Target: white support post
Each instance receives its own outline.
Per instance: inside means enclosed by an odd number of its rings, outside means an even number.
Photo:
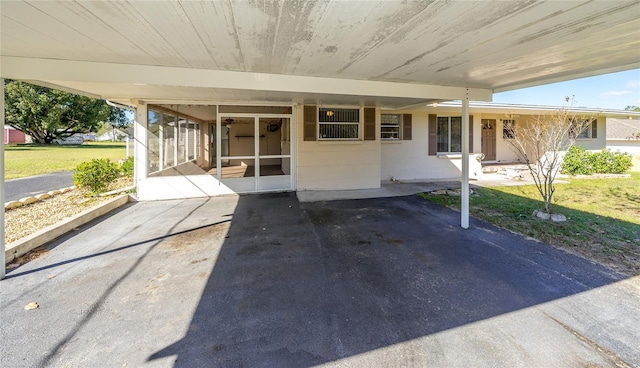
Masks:
[[[164,170],[164,165],[165,161],[168,161],[165,155],[165,150],[164,127],[164,115],[162,115],[161,120],[158,124],[158,158],[158,170]]]
[[[216,105],[216,123],[215,130],[216,128],[215,137],[216,159],[216,174],[219,184],[222,179],[222,161],[221,156],[222,130],[221,124],[222,120],[220,116],[219,105]],[[229,155],[229,150],[227,150],[227,155]]]
[[[185,117],[185,122],[184,124],[185,128],[184,133],[185,131],[184,138],[185,145],[184,150],[184,154],[185,156],[184,161],[187,162],[189,161],[189,147],[190,149],[189,140],[189,126],[188,121]]]
[[[177,166],[179,165],[178,154],[178,148],[180,140],[179,130],[178,123],[177,119],[178,119],[177,115],[176,115],[173,128],[173,165],[169,165],[172,166]]]
[[[148,116],[146,103],[142,101],[137,101],[137,107],[135,115],[134,132],[134,184],[137,186],[139,182],[147,177],[148,173]]]
[[[467,92],[462,102],[462,133],[461,131],[462,139],[462,166],[461,189],[461,227],[465,229],[469,228],[469,93]]]
[[[3,131],[3,138],[0,144],[0,173],[3,179],[0,188],[0,201],[4,206],[5,198],[5,183],[4,179],[5,175],[4,154],[4,143],[5,139],[4,134],[5,122],[4,107],[4,79],[0,77],[0,83],[2,86],[2,90],[0,96],[0,120]],[[5,262],[6,264],[5,253],[5,228],[4,209],[2,209],[0,217],[0,236],[2,247],[2,251],[0,257],[1,264],[0,271],[0,280],[4,278],[6,273]]]

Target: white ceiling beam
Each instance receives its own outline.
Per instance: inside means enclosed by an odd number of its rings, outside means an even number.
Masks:
[[[32,80],[22,80],[29,83],[35,85],[52,89],[55,89],[74,94],[96,99],[100,99],[104,97],[89,92],[67,87],[47,82],[48,81]]]
[[[62,80],[92,82],[125,83],[172,86],[185,86],[209,88],[221,88],[283,92],[353,95],[358,96],[376,96],[449,100],[462,99],[468,91],[470,100],[479,101],[492,101],[492,90],[485,89],[419,84],[317,77],[212,70],[172,67],[106,63],[3,56],[1,60],[3,78],[26,80]]]

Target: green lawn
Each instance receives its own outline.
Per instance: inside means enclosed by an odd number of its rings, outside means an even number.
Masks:
[[[568,218],[568,222],[556,223],[531,217],[533,210],[545,208],[534,185],[510,187],[477,188],[470,198],[470,211],[471,215],[496,225],[548,243],[595,260],[627,274],[640,274],[640,172],[632,172],[629,179],[620,178],[612,179],[571,179],[569,184],[557,184],[552,211],[563,214]],[[420,194],[424,199],[455,208],[459,208],[460,197],[427,194]]]
[[[113,162],[126,157],[126,147],[124,142],[92,142],[79,145],[64,146],[56,145],[9,145],[5,146],[5,180],[53,172],[60,171],[72,171],[80,163],[96,158],[110,158]]]

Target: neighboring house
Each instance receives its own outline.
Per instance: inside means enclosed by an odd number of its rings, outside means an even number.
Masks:
[[[635,156],[640,156],[640,120],[636,119],[608,118],[606,122],[607,127],[606,134],[606,147],[614,151],[626,152]]]
[[[140,199],[179,198],[250,192],[378,188],[383,180],[460,179],[464,189],[470,177],[478,176],[483,152],[485,162],[511,162],[516,157],[506,149],[503,124],[526,124],[525,116],[538,113],[535,108],[484,106],[469,101],[491,101],[493,93],[638,67],[638,32],[640,3],[596,2],[550,2],[540,5],[517,2],[436,2],[356,1],[271,2],[269,6],[253,2],[173,2],[154,3],[122,2],[117,5],[117,14],[99,2],[8,2],[2,6],[2,77],[29,81],[99,97],[135,108],[135,178]],[[605,113],[601,113],[580,143],[590,149],[605,147]],[[461,214],[463,227],[468,215],[463,204]],[[42,37],[54,28],[56,38]],[[462,203],[468,203],[468,192],[463,190]],[[441,102],[460,100],[458,106]],[[105,40],[118,47],[105,48]]]
[[[95,140],[100,141],[121,141],[125,140],[128,136],[127,132],[121,129],[110,129],[110,130],[98,136],[96,136]]]
[[[27,136],[23,132],[5,124],[4,129],[4,144],[23,144],[27,142]]]

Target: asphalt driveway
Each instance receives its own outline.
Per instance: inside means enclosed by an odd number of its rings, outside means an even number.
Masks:
[[[39,194],[68,187],[73,186],[73,171],[67,171],[63,172],[57,172],[9,180],[5,181],[5,202],[17,200],[25,197],[38,195]]]
[[[459,214],[412,196],[392,198],[299,203],[294,193],[137,203],[76,231],[53,244],[49,253],[9,273],[0,284],[1,308],[0,367],[64,366],[177,367],[304,367],[320,365],[341,367],[414,366],[457,367],[480,366],[529,367],[640,366],[640,309],[640,278],[625,279],[585,260],[472,219],[470,230],[458,228]],[[36,310],[23,310],[30,301],[40,304]]]

